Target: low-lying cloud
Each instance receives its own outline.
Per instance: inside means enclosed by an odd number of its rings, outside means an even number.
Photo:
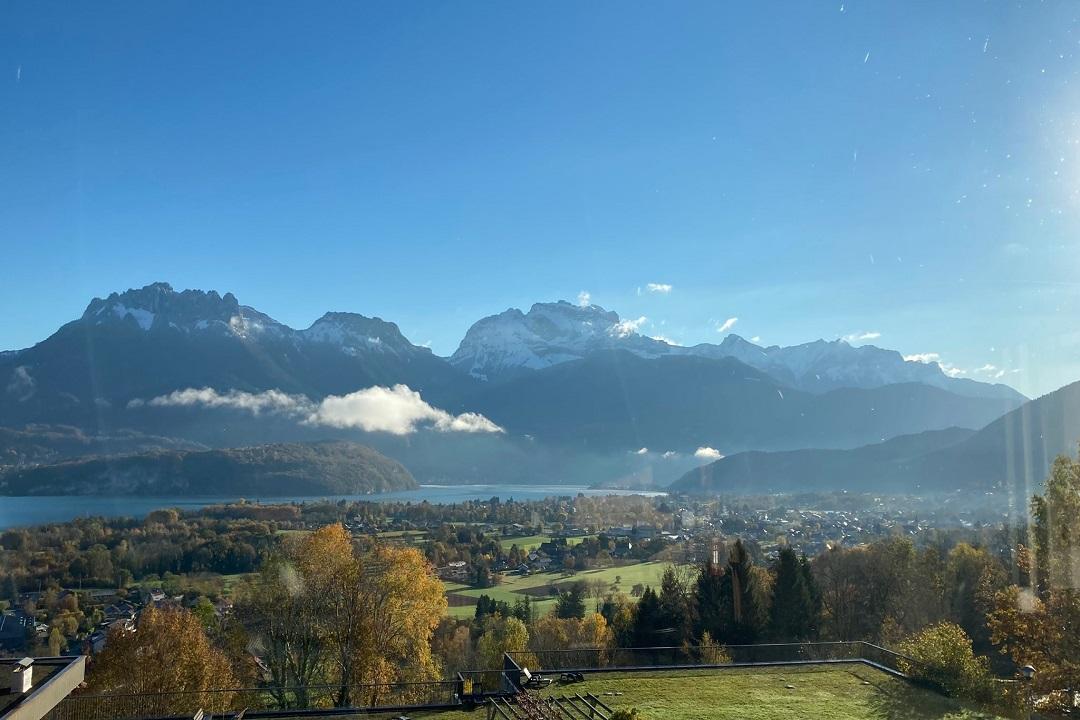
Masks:
[[[637,332],[647,321],[647,316],[641,316],[635,319],[626,319],[619,322],[612,326],[610,332],[613,336],[621,338],[629,337]]]
[[[146,400],[137,399],[129,402],[128,408],[151,407],[189,407],[222,408],[249,412],[256,416],[266,413],[291,417],[304,424],[340,428],[354,428],[369,432],[383,432],[396,435],[411,434],[422,428],[430,428],[439,432],[502,433],[503,429],[482,415],[469,412],[456,415],[435,407],[423,400],[420,394],[402,383],[391,387],[374,386],[341,396],[330,395],[317,403],[304,395],[294,395],[275,390],[252,393],[235,390],[220,392],[212,388],[188,388]]]
[[[903,360],[910,362],[916,362],[925,363],[936,362],[941,359],[939,353],[931,352],[927,352],[925,353],[917,353],[903,356]]]
[[[480,432],[491,433],[504,432],[501,428],[480,414],[464,413],[456,416],[432,406],[422,399],[419,393],[400,383],[390,388],[376,386],[342,396],[327,396],[305,422],[341,428],[357,428],[369,432],[385,432],[398,435],[412,434],[419,427],[428,425],[441,432]]]
[[[845,335],[841,338],[848,343],[856,342],[860,342],[879,339],[881,337],[881,333],[876,331],[864,331]]]
[[[32,397],[36,389],[36,382],[29,372],[27,366],[16,366],[13,371],[9,382],[6,387],[6,392],[16,398],[17,401],[23,402]]]
[[[724,455],[713,447],[703,446],[696,449],[694,457],[701,459],[716,460],[722,459]]]

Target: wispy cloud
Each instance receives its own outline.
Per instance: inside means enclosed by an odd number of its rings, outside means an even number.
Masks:
[[[615,337],[624,338],[634,334],[647,322],[647,316],[641,316],[635,319],[629,319],[623,320],[612,326],[609,332]]]
[[[650,282],[646,285],[646,289],[649,293],[660,294],[668,294],[673,290],[673,286],[671,284]]]
[[[842,336],[843,340],[849,343],[856,342],[862,342],[877,339],[881,337],[881,333],[876,331],[863,331]]]
[[[674,451],[669,450],[664,452],[661,457],[664,459],[671,459],[677,457],[678,453]]]
[[[666,336],[662,335],[651,336],[651,339],[661,342],[674,346],[681,346],[678,342]]]
[[[717,326],[717,332],[722,333],[728,332],[730,330],[736,325],[738,321],[738,317],[729,317],[724,321]]]
[[[761,341],[761,337],[756,335],[752,337],[751,336],[750,341],[756,344],[760,343]]]
[[[649,452],[647,447],[642,447],[632,453],[639,455],[645,455]]]
[[[985,375],[993,379],[1000,379],[1006,375],[1007,371],[992,364],[988,363],[983,366],[974,370],[974,373]]]
[[[944,362],[939,362],[939,366],[941,367],[943,373],[950,377],[954,378],[963,376],[968,374],[968,371]]]
[[[940,354],[933,352],[927,352],[925,353],[917,353],[903,356],[904,361],[915,362],[925,363],[936,362],[940,359]]]
[[[942,360],[939,353],[933,352],[925,352],[906,355],[902,356],[904,360],[909,362],[932,363],[937,363],[944,374],[950,377],[955,378],[968,375],[968,370],[960,368]],[[982,367],[974,372],[986,372]]]
[[[355,428],[370,432],[384,432],[397,435],[407,435],[426,427],[440,432],[501,433],[503,429],[482,415],[474,413],[451,414],[424,401],[419,393],[402,384],[391,387],[374,386],[341,396],[330,395],[317,403],[304,395],[294,395],[275,390],[253,393],[231,390],[223,393],[211,388],[191,388],[145,400],[134,400],[128,403],[128,408],[153,407],[197,407],[230,409],[249,412],[256,416],[264,413],[289,416],[304,424],[344,428]]]
[[[23,402],[32,397],[36,389],[36,382],[29,372],[27,366],[16,366],[13,371],[9,382],[6,387],[6,392],[16,398],[17,401]]]
[[[582,307],[588,307],[591,303],[591,295],[587,290],[583,290],[578,293],[577,298],[578,305]]]

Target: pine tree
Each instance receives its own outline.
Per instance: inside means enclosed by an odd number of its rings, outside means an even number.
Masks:
[[[723,605],[730,607],[729,626],[717,638],[728,644],[749,644],[755,642],[762,629],[762,611],[757,597],[753,569],[753,561],[740,539],[735,542],[730,553],[727,571],[722,578]]]
[[[805,640],[813,636],[816,626],[812,595],[807,585],[805,572],[793,549],[785,547],[780,550],[774,569],[775,577],[769,623],[769,634],[775,641],[794,642]]]
[[[680,646],[689,639],[692,626],[691,608],[685,590],[680,584],[674,568],[670,567],[665,570],[662,578],[661,591],[658,597],[660,612],[658,632],[663,634],[665,645]]]
[[[633,641],[635,647],[652,647],[658,645],[657,641],[656,630],[659,625],[661,612],[658,595],[647,585],[638,603],[634,622]]]
[[[723,638],[726,625],[726,617],[729,613],[726,606],[723,590],[723,567],[710,561],[703,564],[697,579],[695,591],[695,622],[696,634],[700,637],[707,633],[714,638]]]

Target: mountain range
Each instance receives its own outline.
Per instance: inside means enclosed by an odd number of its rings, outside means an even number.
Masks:
[[[684,347],[639,334],[636,323],[595,305],[539,303],[525,313],[514,309],[476,321],[449,359],[408,341],[395,323],[348,312],[328,312],[306,329],[292,329],[226,293],[174,290],[164,282],[92,300],[83,314],[31,348],[0,353],[0,464],[16,469],[88,455],[144,454],[153,449],[182,452],[263,444],[341,440],[361,442],[400,460],[420,481],[601,481],[646,476],[661,484],[679,477],[711,455],[795,451],[857,452],[865,446],[915,443],[930,453],[975,441],[952,427],[976,431],[1027,407],[1024,396],[1007,386],[950,377],[935,363],[912,362],[893,350],[821,340],[790,347],[762,347],[730,334],[720,343]],[[734,465],[721,462],[696,487],[726,486]],[[899,439],[930,432],[925,442]]]

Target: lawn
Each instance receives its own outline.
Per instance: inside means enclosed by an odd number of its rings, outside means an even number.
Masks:
[[[527,593],[533,601],[536,612],[545,613],[554,607],[554,599],[545,591],[550,584],[563,585],[579,581],[602,582],[610,589],[618,578],[617,591],[629,594],[635,584],[658,586],[668,563],[656,562],[647,562],[617,567],[583,571],[568,575],[559,572],[537,573],[525,576],[514,574],[503,574],[501,584],[488,588],[473,588],[454,583],[444,583],[447,593],[457,597],[471,599],[472,603],[455,605],[452,597],[448,614],[454,617],[472,617],[476,599],[485,594],[495,599],[513,604]]]
[[[770,720],[774,718],[797,718],[835,720],[990,720],[998,717],[985,713],[867,666],[846,664],[812,666],[634,673],[609,673],[589,675],[585,682],[568,685],[555,684],[543,693],[556,695],[592,693],[613,709],[638,708],[644,720]],[[486,709],[470,712],[457,711],[439,714],[409,714],[414,718],[428,717],[443,720],[484,720]]]

